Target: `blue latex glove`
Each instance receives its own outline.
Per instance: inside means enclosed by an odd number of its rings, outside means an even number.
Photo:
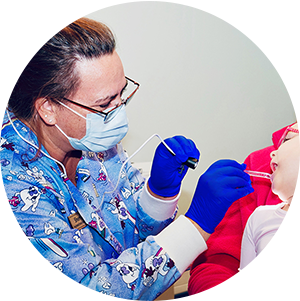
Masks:
[[[229,208],[233,202],[245,196],[254,191],[251,185],[250,176],[244,172],[247,164],[239,164],[238,162],[231,160],[219,160],[211,165],[205,173],[200,178],[197,185],[192,202],[190,207],[185,215],[198,224],[202,229],[208,233],[213,233],[216,227],[221,221]]]
[[[188,167],[184,165],[182,170],[181,168],[182,164],[190,157],[197,158],[199,161],[200,153],[193,141],[182,136],[176,136],[164,140],[167,145],[173,150],[176,155],[172,155],[166,147],[161,143],[157,148],[154,157],[152,165],[150,177],[148,181],[149,188],[156,194],[163,197],[170,197],[174,196],[178,194],[180,190],[182,180],[187,173]]]

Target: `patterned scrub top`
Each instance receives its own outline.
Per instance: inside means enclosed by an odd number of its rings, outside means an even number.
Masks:
[[[2,126],[0,154],[3,181],[9,202],[17,220],[28,239],[52,265],[77,282],[102,293],[127,299],[137,299],[152,300],[156,298],[181,276],[174,262],[153,237],[173,221],[176,211],[168,219],[160,221],[150,217],[140,204],[144,194],[145,178],[128,162],[121,174],[119,183],[117,183],[121,167],[127,156],[120,144],[109,150],[101,153],[83,152],[76,171],[76,186],[62,173],[58,165],[49,155],[43,146],[37,156],[38,139],[27,126],[11,114],[12,124],[6,115]]]

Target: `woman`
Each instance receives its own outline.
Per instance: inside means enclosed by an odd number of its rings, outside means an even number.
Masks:
[[[32,243],[51,264],[76,281],[103,293],[129,299],[154,299],[176,281],[196,257],[206,249],[206,240],[234,200],[252,191],[249,182],[249,176],[242,171],[246,167],[234,161],[219,161],[217,176],[214,167],[202,178],[207,181],[211,178],[211,187],[217,181],[227,178],[228,173],[233,177],[231,190],[214,202],[215,191],[207,188],[204,196],[200,196],[204,184],[199,183],[189,212],[171,224],[175,216],[181,183],[188,169],[183,163],[190,157],[199,159],[199,152],[192,141],[181,136],[170,138],[165,142],[175,155],[162,144],[158,146],[155,154],[150,177],[146,183],[137,170],[130,165],[120,143],[128,129],[125,107],[140,85],[125,76],[120,58],[115,50],[115,40],[109,29],[103,24],[87,19],[81,19],[66,27],[46,43],[31,60],[21,75],[11,95],[2,128],[1,147],[2,174],[9,201],[16,217],[24,232]],[[123,98],[124,90],[132,81],[136,86],[127,98]]]

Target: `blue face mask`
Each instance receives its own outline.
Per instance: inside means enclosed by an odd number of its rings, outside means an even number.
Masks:
[[[69,141],[73,148],[77,150],[97,152],[105,151],[113,147],[123,139],[127,133],[128,129],[128,122],[126,114],[125,105],[122,105],[114,111],[114,115],[109,121],[105,123],[103,117],[95,113],[90,113],[85,117],[67,106],[66,104],[60,103],[65,107],[86,120],[86,134],[81,140],[67,136],[57,124],[54,124]]]

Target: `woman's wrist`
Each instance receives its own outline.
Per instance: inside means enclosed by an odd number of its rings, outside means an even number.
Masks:
[[[148,182],[147,183],[147,189],[150,194],[154,197],[159,199],[167,201],[170,200],[175,200],[173,199],[177,198],[178,194],[174,196],[169,197],[165,197],[155,194],[150,188]]]
[[[202,229],[197,223],[188,217],[185,218],[189,219],[199,232],[202,236],[205,241],[207,241],[209,238],[211,234],[210,234]]]

